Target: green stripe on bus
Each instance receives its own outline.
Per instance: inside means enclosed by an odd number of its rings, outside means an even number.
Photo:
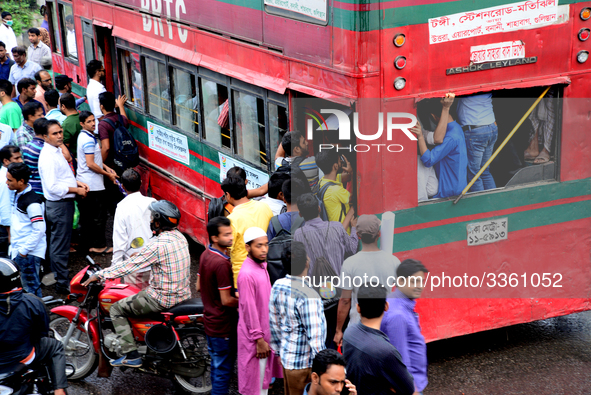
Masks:
[[[505,215],[508,219],[509,234],[507,238],[511,239],[511,232],[583,219],[591,217],[591,200],[571,203]],[[394,235],[394,244],[393,253],[407,251],[435,246],[459,241],[466,240],[467,236],[467,231],[466,224],[474,222],[483,221],[486,219],[481,219],[476,221],[467,221],[424,229],[417,230]],[[398,215],[396,221],[398,226]],[[498,216],[490,218],[500,218]]]
[[[438,3],[398,7],[395,0],[385,2],[387,5],[383,12],[378,9],[370,11],[353,11],[343,8],[333,7],[333,26],[350,31],[369,31],[393,28],[403,26],[428,23],[428,19],[447,15],[499,6],[519,2],[514,0],[458,0]],[[237,5],[261,11],[263,10],[261,0],[216,0],[222,3]],[[374,8],[384,1],[376,0],[340,0],[340,2],[353,6],[366,6],[372,3]],[[580,3],[586,0],[566,0],[559,1],[559,5]]]
[[[452,200],[421,205],[417,207],[396,212],[396,228],[436,221],[508,209],[522,206],[554,201],[555,200],[587,195],[591,195],[591,178],[587,179],[533,186],[520,186],[514,189],[502,190],[498,192],[486,193],[465,197],[455,205]]]

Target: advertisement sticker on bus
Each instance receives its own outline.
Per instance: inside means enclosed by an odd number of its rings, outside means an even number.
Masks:
[[[434,18],[430,18],[428,22],[429,28],[429,44],[434,44],[490,34],[543,27],[568,22],[568,6],[558,6],[558,0],[537,0],[535,1],[526,1],[478,10]]]
[[[187,139],[185,135],[175,132],[148,121],[149,148],[188,165],[190,160],[190,156]]]
[[[247,177],[247,189],[255,189],[260,187],[269,182],[269,175],[265,172],[258,170],[253,167],[249,166],[244,163],[226,155],[220,152],[219,151],[220,175],[220,183],[224,182],[228,170],[235,166],[243,168],[245,170]]]

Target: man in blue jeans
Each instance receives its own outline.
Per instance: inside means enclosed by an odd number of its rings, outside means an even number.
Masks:
[[[457,98],[457,112],[458,122],[464,132],[468,158],[468,176],[470,181],[492,155],[495,143],[498,136],[498,129],[495,119],[492,102],[492,93],[483,93]],[[473,185],[469,191],[473,192],[497,188],[488,167]]]
[[[13,163],[8,166],[6,177],[8,188],[16,193],[13,203],[10,229],[11,243],[11,258],[19,267],[22,274],[21,278],[23,287],[28,292],[41,298],[39,273],[41,262],[46,253],[46,226],[44,218],[44,202],[43,197],[35,192],[29,184],[30,170],[25,163]]]
[[[211,359],[211,367],[212,395],[227,395],[229,390],[229,382],[232,374],[237,353],[236,342],[237,314],[238,300],[235,296],[235,291],[233,286],[232,267],[227,249],[233,245],[233,236],[230,220],[225,217],[215,217],[208,222],[207,227],[210,243],[207,249],[200,257],[198,277],[196,286],[201,295],[204,306],[204,326],[207,337],[208,349]]]

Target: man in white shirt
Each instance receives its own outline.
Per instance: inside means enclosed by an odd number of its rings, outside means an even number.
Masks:
[[[42,59],[45,57],[51,57],[51,50],[46,44],[41,41],[41,31],[37,28],[30,28],[28,31],[28,37],[31,44],[28,49],[27,56],[29,61],[36,62],[34,63],[40,64]]]
[[[77,53],[76,35],[75,30],[74,19],[73,15],[68,15],[65,17],[65,21],[67,32],[67,54],[72,57],[78,58]]]
[[[57,282],[55,289],[58,293],[69,294],[69,273],[67,267],[69,256],[74,210],[74,199],[76,195],[85,196],[89,190],[89,186],[83,182],[77,181],[60,147],[63,143],[63,132],[58,120],[49,120],[43,135],[45,143],[39,157],[39,172],[46,201],[46,212],[47,232],[49,233],[48,254],[52,271],[56,274]]]
[[[284,182],[291,179],[288,173],[279,173],[275,172],[270,178],[268,184],[268,195],[262,199],[260,201],[268,205],[271,210],[275,216],[287,211],[286,205],[283,199],[283,194],[281,189]]]
[[[2,20],[0,22],[0,40],[6,44],[6,51],[8,52],[8,56],[12,58],[12,49],[18,45],[17,43],[16,36],[11,26],[12,26],[13,22],[11,12],[4,11],[1,15]]]
[[[101,82],[101,80],[105,75],[105,70],[103,64],[98,60],[91,60],[87,66],[88,77],[90,78],[87,87],[87,93],[86,95],[91,111],[95,117],[97,128],[100,119],[103,115],[100,106],[99,95],[107,91]]]
[[[8,257],[9,236],[11,223],[12,207],[12,203],[14,199],[15,193],[7,188],[7,166],[13,163],[22,163],[23,161],[20,149],[16,146],[10,145],[5,145],[0,151],[0,162],[3,166],[0,170],[0,257]]]
[[[40,65],[27,59],[27,51],[25,47],[21,46],[17,46],[12,49],[12,53],[15,61],[15,63],[11,68],[9,76],[9,81],[12,83],[14,88],[13,93],[13,98],[18,92],[16,91],[18,83],[21,79],[28,78],[32,79],[34,82],[35,74],[42,69]]]
[[[0,123],[0,149],[8,144],[11,140],[13,136],[13,132],[12,128],[8,125]]]
[[[142,196],[140,191],[141,183],[141,178],[138,172],[133,169],[128,169],[121,175],[121,183],[127,195],[124,199],[119,202],[115,212],[113,234],[113,253],[112,266],[119,265],[142,250],[152,239],[153,233],[150,227],[151,215],[149,207],[151,203],[157,201],[153,198]],[[133,284],[142,289],[148,286],[151,272],[149,267],[140,270],[125,277],[123,282]]]

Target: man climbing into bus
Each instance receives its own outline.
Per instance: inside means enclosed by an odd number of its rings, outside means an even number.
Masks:
[[[316,161],[319,167],[323,172],[324,176],[319,182],[319,188],[318,197],[323,200],[325,206],[329,221],[335,221],[340,222],[350,235],[350,224],[354,214],[354,208],[349,205],[350,194],[343,186],[350,180],[353,173],[351,164],[344,155],[339,155],[335,149],[320,151],[317,156]]]
[[[299,130],[285,133],[275,155],[275,168],[277,169],[288,164],[292,166],[298,166],[304,174],[308,182],[313,193],[318,192],[318,183],[319,173],[317,164],[314,156],[307,157],[309,152],[308,147],[308,142],[305,136]]]
[[[457,109],[458,122],[464,133],[467,151],[468,161],[468,175],[471,180],[492,155],[495,143],[498,136],[498,128],[495,119],[492,102],[492,93],[488,93],[476,94],[462,97],[457,99],[458,104]],[[470,190],[472,192],[497,188],[488,166],[480,177],[476,180]]]
[[[422,129],[419,125],[409,130],[418,136],[418,143],[423,164],[427,167],[435,166],[439,183],[438,192],[433,198],[444,198],[459,195],[467,185],[466,176],[468,161],[468,156],[466,152],[466,145],[463,134],[459,125],[448,112],[443,107],[443,99],[428,99],[423,105],[427,112],[434,119],[436,123],[446,122],[445,117],[447,113],[447,124],[446,133],[442,143],[429,151],[423,135]]]
[[[232,213],[227,217],[230,219],[233,233],[234,244],[230,252],[235,288],[237,285],[237,278],[243,263],[247,256],[247,253],[243,237],[246,230],[252,227],[257,227],[262,229],[266,232],[270,220],[274,215],[267,204],[257,201],[248,199],[246,186],[243,179],[236,177],[228,177],[222,182],[221,187],[225,195],[226,201],[234,207]]]

